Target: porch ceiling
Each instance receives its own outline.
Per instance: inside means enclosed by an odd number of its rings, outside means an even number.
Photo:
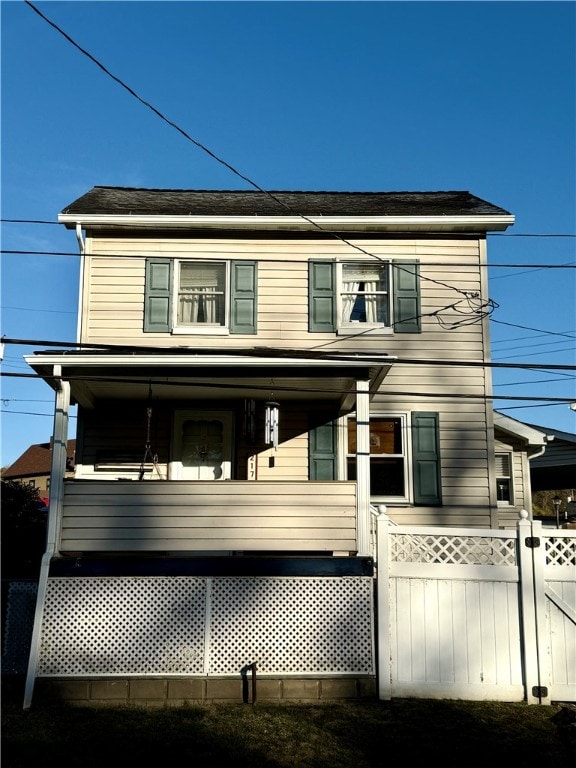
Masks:
[[[234,398],[269,399],[300,401],[330,401],[339,404],[340,409],[349,410],[355,408],[357,381],[369,381],[370,393],[375,392],[395,359],[384,355],[377,359],[349,355],[327,359],[285,358],[268,358],[245,356],[172,354],[159,356],[146,354],[118,355],[68,352],[52,354],[39,353],[24,359],[53,389],[57,389],[59,378],[70,382],[72,402],[90,408],[95,407],[98,400],[115,399],[146,399],[151,392],[155,399],[170,400],[195,399],[218,400]]]

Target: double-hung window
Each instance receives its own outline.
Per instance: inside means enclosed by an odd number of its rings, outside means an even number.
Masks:
[[[314,333],[363,334],[419,333],[421,329],[420,318],[420,287],[419,264],[413,260],[392,259],[388,261],[376,258],[371,261],[359,261],[339,262],[326,260],[309,262],[309,331]]]
[[[513,504],[513,493],[512,474],[511,470],[512,464],[512,457],[510,453],[496,453],[495,457],[496,469],[497,503],[501,506],[508,506]]]
[[[251,261],[220,261],[188,259],[149,258],[146,262],[146,271],[144,305],[144,332],[182,334],[255,334],[257,309],[256,299],[257,281],[257,264]]]
[[[390,328],[390,263],[381,264],[338,264],[339,292],[339,302],[338,306],[339,328],[343,329],[349,328],[355,331],[359,328],[377,327],[384,328]]]
[[[178,263],[178,298],[176,312],[176,328],[212,328],[223,327],[227,325],[227,264],[220,262],[204,262],[182,261]]]
[[[393,414],[371,414],[369,432],[370,464],[370,497],[373,502],[402,503],[437,506],[441,503],[440,452],[438,414],[433,412],[414,412]],[[357,427],[355,418],[349,416],[347,435],[347,476],[349,480],[357,480],[356,454],[357,450]]]

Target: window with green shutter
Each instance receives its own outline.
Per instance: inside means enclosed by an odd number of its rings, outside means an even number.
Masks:
[[[257,263],[247,261],[207,261],[187,259],[165,259],[146,259],[146,271],[144,312],[144,331],[183,334],[205,333],[256,334],[257,307],[256,303]]]
[[[438,414],[434,412],[414,412],[412,413],[371,414],[369,435],[370,457],[370,498],[375,502],[437,506],[441,504],[441,491]],[[347,476],[348,480],[357,480],[356,467],[356,421],[354,417],[348,417]]]
[[[334,422],[330,422],[313,428],[309,432],[309,480],[321,480],[328,481],[337,480],[336,426]]]
[[[441,505],[442,501],[440,465],[439,424],[439,415],[434,412],[412,412],[412,466],[414,505]]]
[[[171,332],[171,301],[172,279],[172,262],[167,259],[146,259],[144,326],[144,332]]]
[[[375,260],[368,262],[361,261],[351,262],[311,261],[309,267],[309,331],[344,334],[417,333],[421,331],[420,315],[419,264],[412,260]]]

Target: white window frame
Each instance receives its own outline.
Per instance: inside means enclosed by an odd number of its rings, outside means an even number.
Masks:
[[[497,507],[511,507],[515,506],[514,499],[515,499],[514,478],[514,455],[512,451],[503,451],[499,450],[495,452],[496,495],[497,503]],[[503,479],[507,481],[509,485],[509,500],[498,500],[498,484],[501,479]],[[499,472],[498,457],[507,457],[508,463],[508,475]]]
[[[337,287],[336,294],[337,329],[338,335],[393,335],[393,273],[391,259],[371,261],[361,260],[356,261],[344,260],[336,262]],[[388,291],[373,291],[377,295],[383,295],[387,297],[388,311],[388,325],[378,322],[368,322],[344,320],[345,305],[344,272],[345,267],[359,268],[367,267],[380,269],[386,267],[388,274]]]
[[[231,264],[229,260],[191,259],[176,259],[174,263],[172,293],[173,297],[172,318],[172,334],[184,334],[229,335],[230,331]],[[178,318],[180,298],[180,282],[181,266],[186,263],[192,263],[196,265],[223,265],[225,269],[224,312],[224,324],[215,323],[179,324]]]
[[[374,454],[374,457],[390,456],[392,458],[402,458],[404,463],[403,479],[405,491],[404,496],[375,494],[371,490],[370,495],[371,504],[409,505],[413,503],[412,468],[411,413],[407,412],[379,412],[370,412],[370,422],[381,419],[399,419],[401,423],[402,447],[402,453],[388,454]],[[356,419],[353,413],[346,419],[345,444],[344,454],[346,467],[349,458],[353,458],[354,454],[348,453],[348,436],[347,429],[348,419]]]

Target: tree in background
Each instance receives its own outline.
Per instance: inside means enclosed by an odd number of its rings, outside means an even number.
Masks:
[[[1,481],[1,515],[2,533],[1,540],[2,578],[38,578],[41,560],[46,546],[47,520],[47,511],[37,489],[17,481]]]
[[[564,489],[560,490],[545,490],[533,492],[533,515],[536,517],[555,517],[556,513],[555,507],[553,501],[554,497],[558,497],[561,499],[560,510],[560,518],[561,522],[565,522],[565,513],[569,517],[574,517],[573,506],[568,507],[569,501],[576,502],[576,489]]]

